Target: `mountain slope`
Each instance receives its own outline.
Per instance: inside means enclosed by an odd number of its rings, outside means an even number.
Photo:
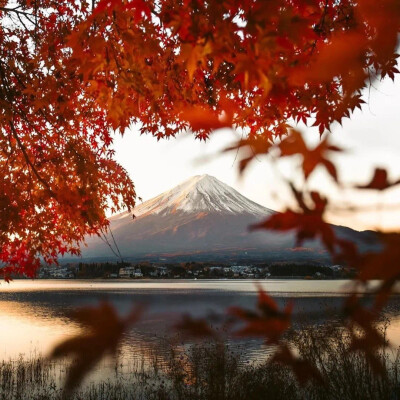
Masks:
[[[134,213],[135,217],[143,217],[150,214],[159,215],[164,215],[181,211],[187,213],[203,212],[240,214],[244,213],[258,215],[263,215],[274,212],[273,211],[251,201],[232,188],[214,177],[207,175],[199,175],[190,178],[172,189],[161,194],[154,198],[149,200],[135,208]],[[126,212],[111,218],[114,221],[126,217]]]
[[[114,216],[110,219],[114,240],[109,233],[108,238],[109,243],[117,252],[116,243],[122,256],[126,259],[168,257],[189,258],[200,257],[212,259],[216,257],[231,256],[240,258],[251,257],[263,258],[268,257],[276,259],[327,257],[320,245],[314,241],[307,244],[307,248],[294,250],[295,242],[293,233],[259,232],[248,232],[248,226],[263,219],[275,212],[248,199],[226,184],[209,175],[193,176],[174,188],[159,195],[137,206],[132,213],[126,212]],[[81,250],[84,258],[101,258],[114,257],[107,244],[96,237],[87,239],[88,247]],[[346,230],[346,234],[359,234],[347,228],[336,228]]]

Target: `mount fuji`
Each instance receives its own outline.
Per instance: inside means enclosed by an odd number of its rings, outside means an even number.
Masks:
[[[82,259],[114,259],[119,252],[125,260],[143,259],[158,260],[184,260],[189,261],[195,259],[214,260],[230,258],[235,259],[292,260],[304,259],[325,260],[329,257],[317,241],[306,242],[307,247],[296,248],[294,234],[268,231],[249,232],[248,226],[259,221],[276,212],[248,199],[228,185],[209,175],[201,175],[192,177],[175,187],[135,207],[132,212],[124,212],[110,218],[110,231],[105,238],[93,237],[87,238],[87,247],[82,249]],[[369,232],[359,232],[343,227],[337,227],[343,235],[360,239]]]

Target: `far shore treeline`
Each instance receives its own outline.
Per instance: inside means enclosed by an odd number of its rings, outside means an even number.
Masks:
[[[344,279],[353,277],[353,270],[339,265],[323,265],[315,262],[286,262],[264,263],[227,263],[203,262],[156,263],[146,261],[137,263],[119,262],[67,263],[56,268],[43,266],[36,275],[38,279],[115,279],[119,278],[136,279],[221,279],[265,279],[277,277],[284,278],[327,279]]]

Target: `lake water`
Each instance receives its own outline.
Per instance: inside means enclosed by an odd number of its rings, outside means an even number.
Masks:
[[[257,284],[259,284],[274,297],[281,307],[291,300],[294,299],[294,324],[309,323],[318,325],[329,319],[335,318],[346,295],[354,290],[350,281],[340,280],[314,281],[300,280],[270,280],[262,281],[240,280],[184,280],[116,281],[40,280],[34,281],[20,280],[0,284],[0,359],[8,359],[20,356],[29,357],[37,353],[45,355],[59,342],[76,334],[80,328],[70,317],[70,312],[80,306],[95,305],[104,300],[110,301],[122,315],[128,313],[135,304],[144,304],[148,308],[145,314],[126,336],[121,350],[123,359],[133,358],[141,352],[161,349],[164,340],[175,334],[174,325],[184,313],[197,317],[222,313],[229,307],[234,305],[254,309],[257,298]],[[394,345],[400,345],[400,297],[395,295],[386,311],[392,322],[388,329],[388,335]],[[235,343],[239,346],[246,346],[247,357],[256,358],[264,355],[267,351],[259,340],[246,339]]]

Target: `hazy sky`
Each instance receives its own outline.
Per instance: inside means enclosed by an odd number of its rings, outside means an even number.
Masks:
[[[290,200],[288,193],[281,181],[277,176],[276,171],[265,159],[259,159],[250,166],[241,179],[238,174],[236,153],[220,154],[221,150],[233,143],[237,137],[235,133],[227,130],[215,132],[207,143],[196,140],[188,133],[177,138],[159,141],[152,137],[138,134],[137,130],[133,129],[122,137],[116,137],[115,146],[117,160],[127,169],[136,186],[137,194],[145,200],[171,188],[191,176],[207,173],[232,186],[241,193],[252,200],[274,210],[283,210]],[[331,136],[334,143],[346,148],[348,153],[337,157],[339,171],[339,175],[345,182],[361,184],[366,183],[371,179],[373,166],[383,166],[388,168],[393,179],[400,179],[400,80],[395,83],[387,80],[381,83],[376,83],[367,96],[369,103],[364,106],[362,111],[357,110],[353,115],[351,120],[346,119],[341,127],[338,123],[334,126]],[[329,215],[329,221],[359,229],[373,228],[400,229],[400,189],[394,188],[380,194],[369,191],[359,194],[349,189],[338,192],[333,186],[329,177],[321,170],[316,173],[309,184],[327,193],[333,200],[334,207],[341,208],[347,203],[358,204],[371,210],[357,214],[337,211]],[[293,177],[296,172],[296,161],[281,163],[279,170],[284,176]],[[318,131],[314,128],[301,127],[309,143],[317,144],[319,139]],[[384,212],[385,204],[390,204],[388,210]]]

